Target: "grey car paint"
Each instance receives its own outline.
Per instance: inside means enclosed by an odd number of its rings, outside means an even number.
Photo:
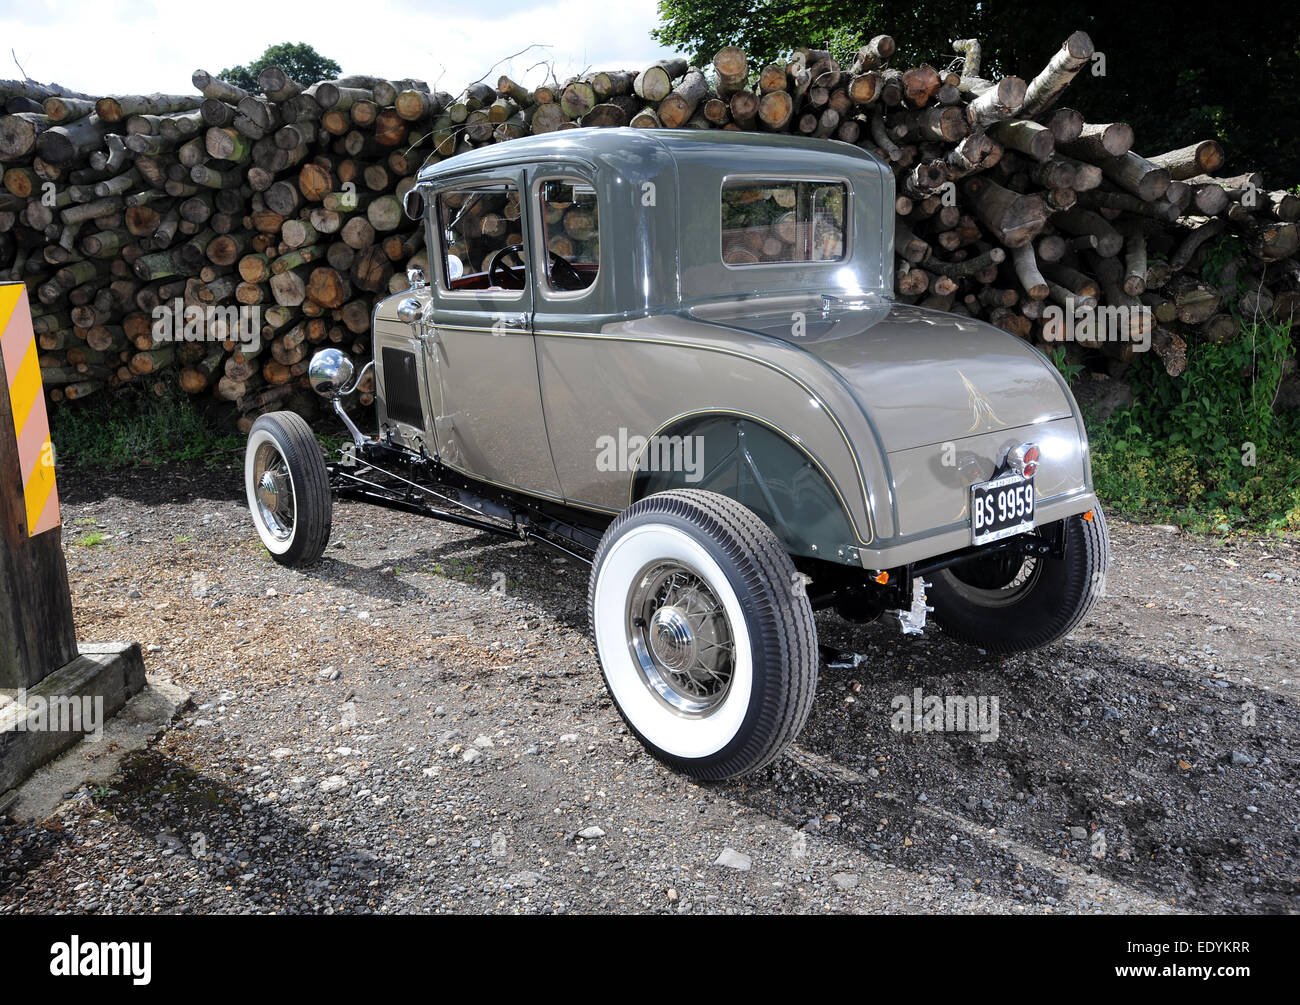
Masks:
[[[983,322],[892,302],[892,181],[889,170],[863,151],[845,144],[726,131],[583,129],[526,138],[469,152],[421,170],[416,188],[426,205],[443,188],[512,179],[523,193],[521,222],[530,262],[542,261],[542,234],[534,222],[539,181],[560,176],[580,178],[595,187],[599,201],[600,267],[596,283],[583,292],[556,294],[533,272],[530,288],[519,293],[448,292],[440,254],[431,254],[432,284],[415,292],[426,305],[426,322],[414,327],[396,321],[397,294],[376,308],[375,347],[401,346],[422,361],[423,427],[396,422],[386,409],[383,361],[378,367],[380,421],[410,443],[437,450],[448,465],[485,482],[612,514],[635,500],[640,482],[631,471],[599,469],[599,437],[669,435],[722,416],[790,442],[830,484],[844,540],[785,539],[792,551],[886,569],[968,545],[967,486],[992,476],[1010,447],[1032,439],[1045,453],[1036,481],[1040,524],[1095,506],[1086,437],[1077,406],[1055,367],[1028,344]],[[839,262],[729,267],[721,259],[719,197],[724,179],[837,179],[849,186],[847,253]],[[426,212],[429,248],[438,249],[440,237]]]

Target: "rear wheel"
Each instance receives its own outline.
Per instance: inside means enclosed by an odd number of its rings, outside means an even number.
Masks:
[[[319,558],[325,549],[331,531],[332,507],[328,473],[320,447],[306,421],[296,413],[280,411],[260,416],[251,427],[246,447],[245,476],[247,501],[259,536],[275,561],[285,565],[307,564]]]
[[[652,754],[675,769],[700,779],[717,780],[750,772],[772,761],[796,737],[810,711],[816,682],[818,654],[812,610],[793,564],[773,532],[751,511],[728,497],[696,490],[680,490],[648,496],[625,511],[609,526],[595,557],[589,590],[589,612],[605,682],[624,720]]]
[[[1063,521],[1064,555],[1061,559],[996,553],[938,571],[926,598],[934,605],[935,617],[947,634],[993,653],[1006,654],[1039,648],[1052,644],[1073,630],[1084,618],[1103,591],[1109,560],[1109,540],[1101,507],[1094,507],[1089,514],[1069,517]]]

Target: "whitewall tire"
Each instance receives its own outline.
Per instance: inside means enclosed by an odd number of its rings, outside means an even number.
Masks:
[[[635,504],[612,522],[597,552],[589,588],[590,617],[605,682],[622,717],[651,753],[676,769],[702,779],[721,779],[750,772],[770,762],[794,739],[808,715],[815,689],[818,657],[812,611],[794,566],[775,535],[753,512],[725,496],[694,490],[658,493]]]
[[[295,412],[271,412],[258,418],[250,430],[245,454],[245,483],[247,500],[254,525],[263,544],[277,562],[286,565],[307,564],[321,557],[329,538],[332,519],[332,504],[328,473],[321,450],[306,421]]]

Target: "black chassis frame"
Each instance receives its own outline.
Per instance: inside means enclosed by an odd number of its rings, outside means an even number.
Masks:
[[[362,502],[445,521],[516,540],[536,540],[590,566],[612,515],[592,512],[503,489],[472,479],[444,465],[438,458],[413,451],[388,439],[364,438],[359,445],[345,444],[338,459],[327,463],[331,487],[336,498]],[[874,571],[823,560],[792,556],[798,571],[807,576],[806,591],[813,609],[833,607],[849,621],[871,622],[885,610],[911,608],[914,578],[996,554],[1061,558],[1064,554],[1064,530],[1061,521],[1036,530],[980,546],[973,546],[898,568]],[[461,513],[444,508],[446,503],[465,511]]]

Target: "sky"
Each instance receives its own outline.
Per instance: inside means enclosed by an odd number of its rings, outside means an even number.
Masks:
[[[501,72],[533,87],[549,75],[542,63],[552,63],[560,81],[586,69],[638,69],[670,54],[648,36],[658,22],[656,0],[617,0],[613,3],[593,3],[589,0],[523,0],[419,3],[390,0],[314,0],[309,5],[273,0],[221,0],[207,5],[177,0],[0,0],[0,79],[22,78],[14,57],[31,79],[97,95],[151,92],[191,93],[194,69],[212,72],[256,59],[270,43],[304,42],[341,64],[344,74],[369,74],[395,79],[414,77],[453,93],[481,77],[493,85]]]

